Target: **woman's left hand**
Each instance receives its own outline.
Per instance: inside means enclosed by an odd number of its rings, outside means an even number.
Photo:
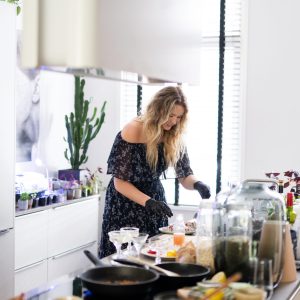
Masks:
[[[210,187],[202,182],[200,181],[198,181],[194,183],[194,189],[197,190],[203,199],[207,199],[210,198],[211,194],[210,191]]]

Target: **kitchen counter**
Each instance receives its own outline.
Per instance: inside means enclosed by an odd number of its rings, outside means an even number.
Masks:
[[[68,274],[57,279],[47,285],[32,290],[26,293],[26,300],[51,300],[59,297],[71,295],[76,296],[80,296],[84,299],[95,299],[91,297],[85,289],[81,290],[81,286],[79,281],[73,279],[86,270],[78,270],[78,271]],[[300,299],[300,271],[297,274],[297,280],[291,283],[280,284],[275,290],[271,300],[295,300]],[[102,260],[105,262],[109,262],[109,257]],[[154,299],[151,296],[149,299],[150,300]],[[122,297],[120,294],[120,300]]]
[[[99,194],[97,195],[93,195],[76,199],[70,200],[66,200],[65,202],[55,203],[48,205],[44,206],[40,206],[33,208],[25,210],[22,210],[16,209],[15,216],[20,216],[29,214],[54,208],[67,205],[74,203],[85,201],[91,199],[95,197],[99,197],[100,200],[100,196]]]

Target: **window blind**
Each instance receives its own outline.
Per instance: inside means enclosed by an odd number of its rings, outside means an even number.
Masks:
[[[218,115],[219,59],[220,0],[203,0],[202,7],[201,23],[203,29],[201,57],[201,78],[198,86],[182,85],[183,90],[188,99],[189,113],[188,125],[184,138],[187,146],[192,168],[196,177],[210,185],[213,198],[216,190],[217,158],[218,130]],[[241,31],[240,27],[241,21],[241,0],[226,0],[225,11],[225,42],[224,67],[223,112],[221,167],[221,183],[223,188],[230,181],[238,181],[240,177],[240,142],[241,138],[240,129],[240,63]],[[122,82],[121,109],[121,127],[136,115],[137,107],[137,85]],[[180,184],[178,205],[199,205],[199,194],[195,191],[186,191]],[[167,173],[167,180],[162,180],[166,193],[167,201],[173,204],[175,200],[175,187],[174,172],[170,169]],[[167,84],[142,85],[142,113],[153,94]],[[133,79],[134,74],[124,73],[122,78]]]

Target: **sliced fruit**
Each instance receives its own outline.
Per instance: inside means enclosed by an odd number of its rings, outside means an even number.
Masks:
[[[176,254],[176,250],[169,250],[169,252],[168,250],[166,254],[167,256],[168,257],[176,257],[177,253]]]
[[[212,277],[210,281],[212,282],[223,283],[225,282],[227,278],[226,277],[226,276],[224,272],[219,272],[217,273]]]
[[[222,300],[224,296],[224,294],[221,290],[220,292],[218,292],[212,296],[209,297],[210,300]],[[205,292],[205,296],[207,296],[207,297],[212,294],[215,290],[215,288],[209,288],[211,289],[207,289]]]

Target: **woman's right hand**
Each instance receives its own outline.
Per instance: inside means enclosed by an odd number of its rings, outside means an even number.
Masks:
[[[173,215],[173,214],[169,206],[163,202],[162,201],[158,201],[151,198],[147,200],[145,204],[145,208],[147,212],[156,214],[163,217],[163,216],[172,217]]]

